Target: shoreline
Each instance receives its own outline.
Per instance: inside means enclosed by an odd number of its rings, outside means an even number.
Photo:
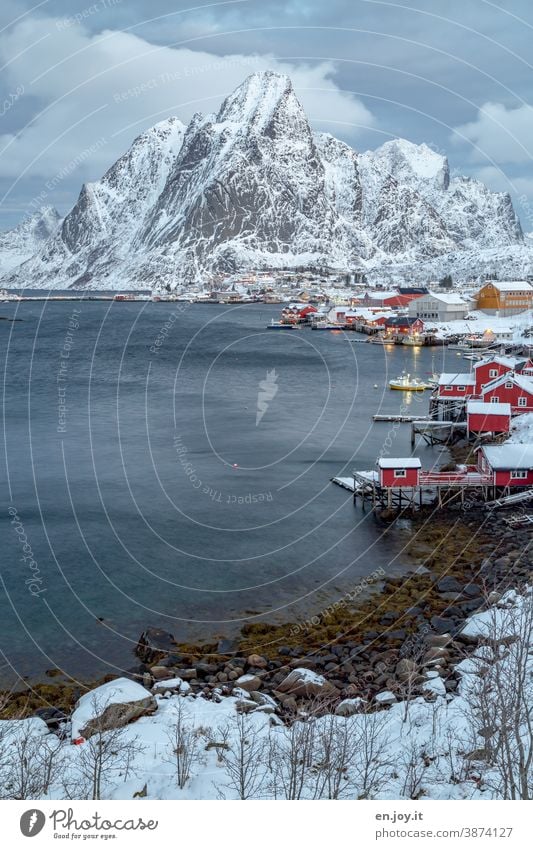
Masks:
[[[290,670],[304,667],[325,678],[335,700],[362,698],[372,701],[380,690],[403,692],[402,668],[417,665],[417,683],[411,695],[419,695],[424,686],[423,672],[437,673],[448,693],[458,685],[453,673],[454,657],[460,658],[465,647],[455,640],[467,618],[512,587],[521,586],[531,579],[531,540],[528,530],[510,531],[499,516],[473,512],[468,516],[453,508],[433,519],[429,507],[412,519],[413,537],[407,551],[414,561],[413,569],[402,576],[382,576],[374,569],[374,579],[360,579],[366,586],[359,601],[333,602],[309,620],[281,624],[257,623],[245,625],[236,639],[203,644],[177,643],[170,633],[150,627],[141,636],[136,652],[138,662],[125,674],[149,688],[177,677],[187,682],[193,692],[211,699],[215,688],[230,696],[238,678],[249,674],[260,679],[262,691],[277,698],[283,708],[294,709],[294,695],[280,693],[277,688]],[[34,715],[36,711],[49,709],[70,712],[81,694],[119,676],[110,674],[85,682],[54,681],[63,674],[59,671],[45,681],[35,682],[15,692],[1,691],[3,718]]]

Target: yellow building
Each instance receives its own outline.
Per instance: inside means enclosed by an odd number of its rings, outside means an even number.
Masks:
[[[519,313],[532,308],[533,304],[533,288],[528,282],[522,281],[505,282],[491,281],[483,285],[476,295],[476,308],[488,314],[511,315]]]

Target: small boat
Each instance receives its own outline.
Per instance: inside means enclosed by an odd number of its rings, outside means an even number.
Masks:
[[[271,325],[267,325],[267,329],[274,330],[294,330],[298,329],[297,325],[288,323],[276,322],[272,319]]]
[[[404,372],[397,378],[389,381],[389,387],[394,390],[411,391],[422,391],[427,389],[434,388],[427,382],[425,382]]]
[[[409,335],[402,340],[402,344],[405,345],[415,347],[419,347],[423,346],[424,342],[420,336],[413,336]]]
[[[393,340],[384,337],[379,335],[372,335],[368,340],[370,344],[392,345],[394,344]]]
[[[332,324],[321,323],[311,324],[311,330],[315,330],[326,331],[326,330],[333,331],[339,331],[343,329],[338,326],[340,325]]]

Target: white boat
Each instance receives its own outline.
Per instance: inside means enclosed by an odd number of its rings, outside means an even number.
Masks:
[[[389,385],[390,389],[404,391],[421,391],[433,388],[433,387],[429,382],[425,382],[416,377],[411,376],[410,374],[404,372],[397,378],[389,381]]]
[[[423,346],[424,343],[422,338],[419,335],[413,336],[408,335],[402,340],[402,344],[408,346],[419,347]]]
[[[272,318],[271,324],[267,325],[267,329],[274,330],[294,330],[299,329],[297,325],[289,323],[275,322]]]

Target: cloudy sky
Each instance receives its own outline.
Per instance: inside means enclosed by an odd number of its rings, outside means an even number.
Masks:
[[[43,0],[2,0],[0,8],[0,229],[6,229],[40,205],[54,205],[63,215],[73,205],[82,182],[98,178],[145,128],[172,114],[187,122],[195,111],[214,112],[224,97],[251,72],[268,68],[288,73],[315,129],[329,131],[363,151],[399,135],[448,155],[452,170],[481,178],[494,189],[510,191],[525,230],[533,232],[533,107],[530,102],[533,89],[533,4],[528,0],[404,0],[230,0],[221,3],[196,0]]]

